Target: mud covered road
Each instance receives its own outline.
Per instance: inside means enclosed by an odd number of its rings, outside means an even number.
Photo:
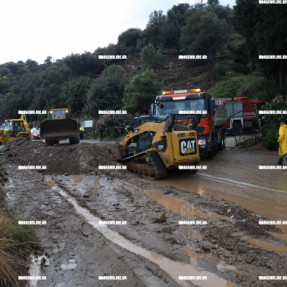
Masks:
[[[177,172],[170,173],[167,179],[158,181],[141,178],[125,170],[111,171],[98,170],[98,165],[116,163],[105,145],[82,143],[76,146],[63,145],[48,147],[42,142],[18,142],[10,144],[8,149],[1,150],[0,160],[4,163],[9,179],[6,186],[8,204],[32,220],[44,220],[48,224],[36,227],[42,248],[42,255],[46,256],[46,261],[41,267],[39,273],[29,275],[46,275],[46,280],[31,283],[35,286],[63,287],[67,286],[209,286],[286,286],[287,280],[258,280],[259,276],[286,276],[287,246],[287,225],[259,225],[260,220],[287,220],[286,171],[259,170],[258,165],[275,164],[277,159],[276,152],[267,151],[260,145],[246,149],[228,149],[218,154],[215,159],[201,162],[208,167],[194,175]],[[26,170],[18,170],[18,165],[47,165],[47,170],[42,171]],[[100,276],[124,276],[121,281],[100,280]],[[99,221],[117,221],[123,224],[102,225]],[[202,276],[189,280],[181,280],[180,276]],[[198,223],[192,225],[180,224],[180,221],[188,221]]]

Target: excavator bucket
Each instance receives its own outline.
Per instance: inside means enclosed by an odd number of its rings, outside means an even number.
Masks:
[[[78,141],[79,137],[78,127],[76,121],[71,119],[58,119],[56,120],[47,120],[41,123],[40,128],[40,137],[46,140],[47,141],[57,141],[67,139],[73,139]]]

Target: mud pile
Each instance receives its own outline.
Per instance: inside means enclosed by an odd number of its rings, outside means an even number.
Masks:
[[[53,146],[48,146],[41,141],[32,141],[32,142],[21,139],[15,139],[9,143],[5,151],[6,155],[10,161],[17,165],[41,166],[45,166],[48,168],[42,171],[46,173],[63,174],[75,174],[88,173],[97,170],[99,165],[116,165],[118,162],[111,152],[110,148],[100,145],[84,143],[77,145],[66,145],[62,144]]]

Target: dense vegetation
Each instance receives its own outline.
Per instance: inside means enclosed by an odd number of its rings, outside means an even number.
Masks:
[[[0,122],[7,118],[18,117],[17,111],[26,109],[39,110],[55,107],[68,106],[74,115],[80,118],[89,118],[98,119],[98,109],[126,109],[132,113],[138,112],[146,114],[154,97],[159,93],[162,86],[158,81],[158,73],[163,69],[169,69],[168,61],[169,55],[188,54],[200,54],[207,55],[209,60],[199,63],[199,65],[210,65],[210,79],[217,83],[211,90],[216,97],[232,97],[245,95],[269,101],[281,94],[286,101],[286,86],[287,60],[259,60],[259,55],[285,55],[287,43],[286,5],[259,5],[257,0],[237,0],[233,10],[228,6],[220,6],[217,1],[209,1],[209,4],[191,6],[184,4],[174,6],[165,14],[161,11],[153,11],[144,30],[133,28],[128,29],[119,35],[117,43],[82,54],[73,54],[55,61],[49,56],[42,65],[30,59],[25,62],[10,62],[0,65]],[[141,65],[140,72],[132,78],[127,76],[128,72],[124,65],[125,60],[101,60],[97,57],[104,54],[127,55],[130,62],[134,59],[140,59],[130,63],[134,65]],[[219,61],[218,54],[231,55],[232,65],[227,66]],[[237,45],[229,45],[230,35],[236,35],[242,41]],[[230,78],[230,71],[234,72]]]

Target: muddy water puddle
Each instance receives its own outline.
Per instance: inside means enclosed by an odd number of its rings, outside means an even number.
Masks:
[[[157,202],[167,208],[178,213],[187,218],[193,220],[196,215],[205,219],[217,217],[216,218],[220,219],[231,220],[229,218],[213,213],[206,214],[202,212],[195,209],[193,205],[187,203],[187,202],[165,195],[160,191],[154,191],[156,190],[148,191],[142,190],[144,193]],[[264,215],[268,213],[272,220],[286,220],[285,214],[287,210],[280,207],[283,203],[273,198],[273,203],[274,209],[270,212],[270,205],[269,208],[267,206],[271,204],[269,200],[264,203],[258,202],[253,202],[253,207],[256,203],[260,210],[265,209]],[[242,240],[246,241],[252,245],[262,249],[275,252],[280,255],[287,254],[287,246],[282,246],[278,245],[278,242],[265,242],[252,238],[247,237],[242,235],[238,237]],[[287,225],[276,225],[285,234],[276,233],[272,233],[273,236],[287,243]],[[265,204],[266,208],[263,208]],[[274,215],[274,210],[276,211]],[[283,209],[285,211],[282,213]]]
[[[29,276],[37,277],[39,276],[43,276],[42,272],[41,270],[42,266],[49,266],[49,260],[45,255],[37,256],[32,255],[31,257],[31,261],[29,271]],[[28,284],[28,287],[36,287],[38,282],[38,280],[30,280]]]
[[[228,217],[224,216],[211,212],[206,213],[197,209],[191,204],[183,200],[181,200],[171,196],[163,194],[164,193],[160,190],[141,190],[141,193],[142,192],[152,199],[166,208],[175,212],[189,219],[193,220],[197,217],[199,217],[203,219],[213,220],[215,218],[225,220],[230,220]]]
[[[78,214],[84,218],[89,224],[100,232],[105,238],[128,251],[141,256],[147,259],[156,264],[163,270],[173,278],[179,285],[184,286],[188,286],[186,281],[179,280],[179,276],[206,276],[207,280],[189,280],[197,286],[208,287],[213,286],[217,287],[218,286],[222,287],[223,286],[237,286],[232,283],[224,279],[217,276],[216,274],[206,271],[198,266],[195,262],[191,261],[190,264],[186,264],[179,262],[177,262],[163,256],[147,250],[132,243],[116,232],[110,229],[105,225],[99,224],[100,218],[98,218],[92,214],[86,209],[77,204],[76,200],[73,198],[60,188],[58,187],[51,177],[47,176],[46,179],[48,185],[56,192],[57,192],[71,204],[72,204]]]
[[[253,238],[251,238],[248,236],[243,236],[239,239],[246,241],[252,245],[256,247],[270,251],[276,252],[279,255],[286,255],[287,253],[287,246],[281,246],[276,243],[277,244],[267,242]]]
[[[162,188],[167,186],[171,186],[179,190],[190,193],[194,193],[202,196],[213,197],[219,199],[223,199],[236,203],[242,207],[271,220],[287,220],[287,195],[286,182],[284,189],[272,188],[265,184],[266,178],[259,184],[255,184],[243,181],[235,180],[226,176],[217,176],[203,173],[199,173],[194,177],[180,177],[159,181],[155,181],[152,183]],[[287,225],[278,226],[282,231],[287,232]]]
[[[81,183],[84,177],[81,175],[76,175],[74,178],[74,184],[73,182],[72,186],[78,186],[79,183]]]

